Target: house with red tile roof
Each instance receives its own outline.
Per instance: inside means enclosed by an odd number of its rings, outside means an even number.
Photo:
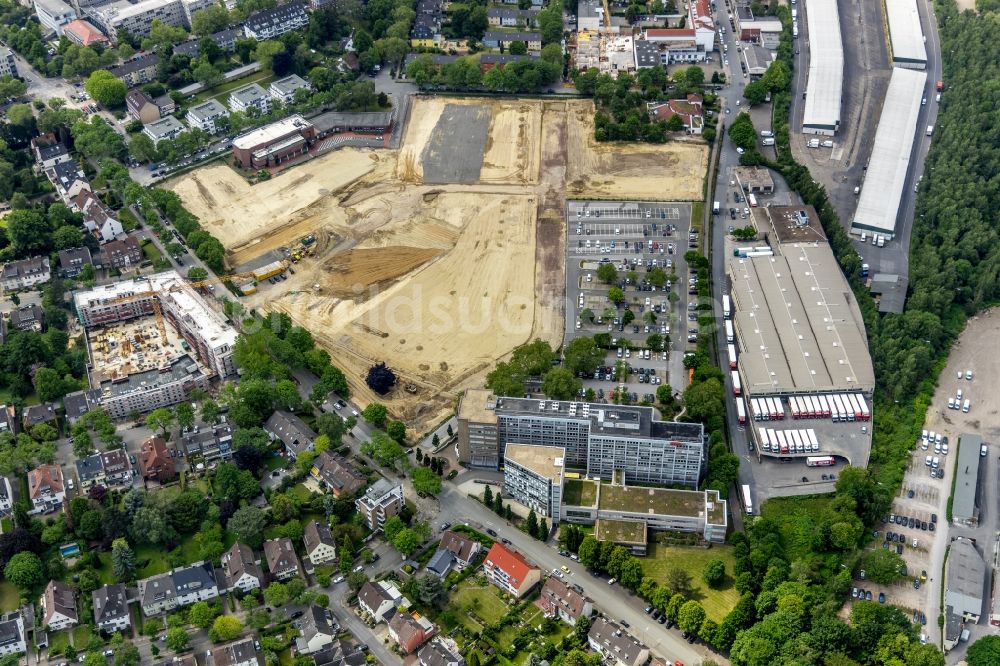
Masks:
[[[674,99],[664,102],[650,103],[648,108],[652,121],[668,120],[675,115],[679,116],[684,124],[685,130],[691,134],[701,135],[704,127],[703,104],[703,99],[701,95],[689,94],[686,100]]]
[[[531,564],[518,552],[509,549],[497,542],[491,549],[483,562],[484,571],[491,582],[502,590],[518,598],[522,597],[533,587],[540,582],[541,572],[539,568]]]
[[[435,626],[426,618],[417,614],[397,612],[388,622],[388,628],[389,636],[396,642],[403,654],[410,654],[416,650],[435,633]]]

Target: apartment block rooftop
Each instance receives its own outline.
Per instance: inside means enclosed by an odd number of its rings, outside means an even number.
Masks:
[[[705,512],[705,495],[703,491],[686,491],[647,487],[600,484],[599,508],[603,510],[664,515],[699,517]]]
[[[144,391],[156,386],[163,386],[189,378],[193,379],[205,374],[196,361],[190,355],[185,355],[172,361],[167,367],[134,373],[114,380],[106,380],[99,383],[103,398],[108,398],[121,396],[138,391]]]
[[[558,483],[562,477],[564,469],[565,449],[561,447],[537,446],[507,442],[505,450],[505,457],[510,459],[539,476],[547,478]]]

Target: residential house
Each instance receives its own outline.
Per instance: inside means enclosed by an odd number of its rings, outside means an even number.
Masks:
[[[73,199],[71,208],[81,213],[85,227],[96,237],[100,243],[107,243],[114,240],[118,236],[124,233],[124,229],[118,217],[94,194],[89,189],[83,191]]]
[[[47,257],[42,256],[5,263],[0,274],[0,286],[8,292],[20,289],[26,289],[49,281],[51,277],[49,262]]]
[[[130,627],[131,622],[127,599],[126,588],[124,584],[112,584],[101,587],[92,593],[92,601],[95,623],[100,630],[106,633],[120,632]]]
[[[351,644],[340,640],[334,640],[330,643],[317,651],[307,653],[312,656],[315,666],[365,666],[367,662],[366,657],[366,652]],[[300,637],[295,640],[297,644],[304,639]],[[301,655],[305,653],[300,650]]]
[[[48,513],[56,510],[61,507],[65,499],[65,492],[63,472],[58,465],[42,464],[28,472],[28,482],[29,498],[32,503],[32,510],[28,513]]]
[[[403,599],[402,595],[391,581],[379,581],[377,582],[368,582],[358,591],[358,600],[360,608],[374,619],[376,623],[383,621],[390,612],[395,610],[401,603]]]
[[[304,577],[301,565],[291,540],[287,538],[266,540],[263,545],[264,555],[268,566],[268,570],[272,578],[278,580],[286,580],[295,576]]]
[[[91,186],[80,166],[73,159],[60,162],[45,170],[46,176],[52,184],[61,200],[68,206],[72,206],[72,201],[84,190],[90,190]]]
[[[76,460],[77,475],[79,479],[81,490],[86,490],[95,485],[104,485],[106,478],[105,471],[103,465],[103,459],[101,453],[94,453],[92,455]]]
[[[213,98],[189,108],[186,119],[189,126],[200,129],[210,134],[216,134],[221,128],[217,122],[223,118],[228,116],[228,110],[220,103]]]
[[[248,546],[237,541],[221,558],[222,569],[225,575],[224,584],[228,590],[236,589],[245,592],[263,587],[263,573],[254,556],[253,550]]]
[[[63,399],[64,412],[69,423],[73,424],[93,409],[100,406],[101,393],[99,389],[88,389],[67,394]]]
[[[540,569],[531,564],[518,552],[509,549],[501,543],[495,543],[484,560],[484,571],[491,582],[505,592],[519,598],[523,596],[540,581],[541,575]]]
[[[55,403],[43,403],[35,405],[29,405],[22,410],[22,424],[27,430],[36,425],[45,424],[53,425],[57,419],[57,409],[58,405]],[[34,369],[31,376],[34,377]]]
[[[42,171],[49,169],[60,163],[72,161],[72,158],[64,144],[57,142],[54,136],[50,134],[32,139],[31,143],[38,168]]]
[[[538,28],[538,20],[539,10],[535,9],[491,8],[487,10],[488,22],[490,26],[497,27],[532,28]]]
[[[242,38],[243,32],[241,28],[228,28],[207,36],[211,40],[224,52],[229,52],[233,50],[237,39]],[[193,58],[198,56],[200,52],[200,41],[206,37],[202,37],[199,39],[191,39],[173,46],[173,55],[187,55]]]
[[[265,115],[271,110],[271,98],[261,86],[255,83],[252,83],[232,91],[229,96],[228,101],[230,109],[249,114],[256,113],[260,115]]]
[[[304,529],[303,539],[306,555],[311,566],[334,561],[336,557],[336,544],[328,524],[314,520],[307,523]]]
[[[40,599],[42,611],[42,624],[45,629],[51,631],[59,631],[78,624],[79,620],[77,605],[73,588],[60,581],[50,580]]]
[[[103,248],[104,259],[103,266],[116,268],[122,271],[126,271],[141,264],[144,259],[144,254],[141,246],[137,238],[133,236],[127,236],[119,240],[112,240],[106,243]]]
[[[300,635],[296,639],[296,649],[299,654],[313,654],[333,644],[339,627],[335,620],[331,611],[316,605],[311,605],[305,612],[300,622]]]
[[[25,653],[27,649],[24,619],[19,611],[14,611],[0,618],[0,656],[5,656],[14,654]]]
[[[466,662],[461,655],[455,642],[451,639],[443,637],[436,637],[419,650],[417,654],[418,662],[420,666],[466,666]]]
[[[41,307],[35,304],[21,306],[6,314],[6,320],[4,323],[4,335],[13,330],[26,331],[30,330],[38,332],[42,331],[44,320],[44,313]]]
[[[0,404],[0,433],[5,432],[15,434],[17,430],[16,411],[14,405]]]
[[[31,405],[25,408],[22,413],[22,423],[27,430],[36,425],[45,424],[52,424],[57,420],[56,403],[42,403],[35,405]]]
[[[262,41],[275,38],[287,32],[308,26],[309,19],[304,3],[292,2],[256,13],[248,17],[244,24],[243,29],[246,37]]]
[[[649,649],[626,632],[617,625],[599,617],[594,620],[588,635],[588,643],[591,649],[603,656],[606,661],[617,666],[642,666],[649,658]]]
[[[551,576],[546,579],[536,604],[540,607],[547,617],[558,617],[563,621],[574,626],[580,617],[590,617],[593,611],[592,603],[579,591],[571,587],[559,577]]]
[[[150,82],[156,79],[160,58],[157,54],[145,54],[134,59],[108,69],[111,74],[126,84],[130,89]]]
[[[363,517],[370,530],[374,532],[382,529],[387,519],[399,513],[404,505],[404,500],[402,486],[387,479],[380,479],[367,490],[364,495],[355,500],[355,506]]]
[[[0,477],[0,516],[6,516],[11,514],[14,501],[13,490],[10,481],[7,477]]]
[[[453,567],[461,570],[469,566],[481,549],[481,544],[477,541],[466,536],[449,530],[443,533],[438,549],[427,564],[427,569],[440,577],[444,577]]]
[[[63,277],[68,278],[74,278],[78,276],[82,273],[84,266],[93,265],[90,249],[86,247],[81,247],[59,251],[60,267],[60,271]]]
[[[91,46],[95,44],[100,44],[105,47],[110,46],[110,40],[87,20],[81,19],[77,19],[63,26],[63,33],[68,40],[81,46]]]
[[[513,63],[538,61],[540,56],[532,54],[511,54],[481,53],[479,60],[480,70],[484,72]]]
[[[333,456],[328,451],[322,451],[314,460],[311,472],[312,477],[327,487],[336,498],[345,495],[352,495],[359,491],[367,482],[366,477],[349,465],[347,461]]]
[[[141,445],[138,457],[138,464],[142,477],[147,480],[154,480],[161,483],[173,479],[175,472],[174,460],[170,455],[165,441],[161,437],[155,436],[147,439]]]
[[[702,134],[704,126],[703,107],[703,99],[701,95],[689,94],[685,100],[674,99],[663,102],[649,104],[649,112],[653,120],[667,120],[676,115],[682,120],[686,131],[690,134]]]
[[[255,639],[251,636],[212,649],[212,657],[214,661],[214,666],[257,666],[261,665],[255,645]]]
[[[275,81],[270,84],[268,91],[272,98],[286,104],[293,103],[297,90],[311,90],[311,84],[298,76],[294,74]]]
[[[206,464],[221,460],[227,460],[233,457],[232,435],[233,429],[229,423],[223,423],[200,429],[196,432],[189,432],[182,435],[182,442],[188,458],[196,457]]]
[[[219,597],[219,590],[211,564],[204,562],[198,562],[191,565],[179,568],[139,581],[138,594],[143,613],[147,616],[154,616],[190,604]]]
[[[167,116],[156,121],[144,125],[143,129],[143,133],[152,140],[155,145],[164,140],[173,140],[182,132],[186,130],[185,126],[172,116]]]
[[[501,48],[508,51],[514,42],[524,42],[528,51],[540,51],[542,46],[540,33],[534,32],[528,32],[512,31],[508,32],[494,31],[487,31],[482,39],[484,46],[491,48]]]
[[[283,443],[287,455],[294,457],[303,451],[313,450],[316,434],[297,416],[287,411],[276,410],[268,419],[264,425],[264,429],[268,434],[272,441],[279,440]]]
[[[9,76],[13,78],[20,78],[14,53],[11,49],[4,47],[0,47],[0,77],[5,76]]]
[[[405,655],[411,654],[432,636],[435,632],[435,627],[428,619],[418,614],[397,612],[390,619],[388,623],[388,632],[390,637],[399,647],[401,652]]]
[[[101,454],[105,477],[104,484],[110,487],[124,485],[130,485],[132,480],[133,474],[132,469],[127,452],[123,449],[112,449]]]
[[[128,114],[133,120],[137,120],[145,125],[160,120],[163,115],[159,107],[154,101],[152,97],[140,89],[136,88],[129,91],[126,96],[126,106]]]

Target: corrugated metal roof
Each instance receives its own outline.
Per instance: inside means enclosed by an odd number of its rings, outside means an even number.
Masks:
[[[807,12],[810,63],[808,73],[807,94],[803,122],[804,127],[835,129],[840,121],[840,115],[843,81],[843,47],[838,10],[836,0],[810,0]]]
[[[897,63],[921,64],[926,67],[927,55],[916,0],[885,0],[893,60]]]

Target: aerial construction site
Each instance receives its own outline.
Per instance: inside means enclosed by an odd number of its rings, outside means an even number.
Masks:
[[[346,372],[359,405],[379,400],[416,430],[443,418],[463,388],[481,384],[483,374],[516,346],[539,337],[559,346],[563,328],[565,198],[630,199],[655,197],[677,201],[700,199],[709,151],[704,142],[683,140],[665,144],[597,144],[593,139],[593,104],[587,101],[483,100],[415,98],[400,151],[340,149],[296,167],[252,187],[229,167],[218,164],[191,172],[169,185],[206,227],[227,246],[229,265],[236,267],[278,250],[296,261],[293,274],[277,284],[258,283],[258,292],[244,299],[246,307],[286,311],[296,323],[308,328]],[[368,367],[383,361],[399,375],[402,388],[378,397],[363,382]]]

